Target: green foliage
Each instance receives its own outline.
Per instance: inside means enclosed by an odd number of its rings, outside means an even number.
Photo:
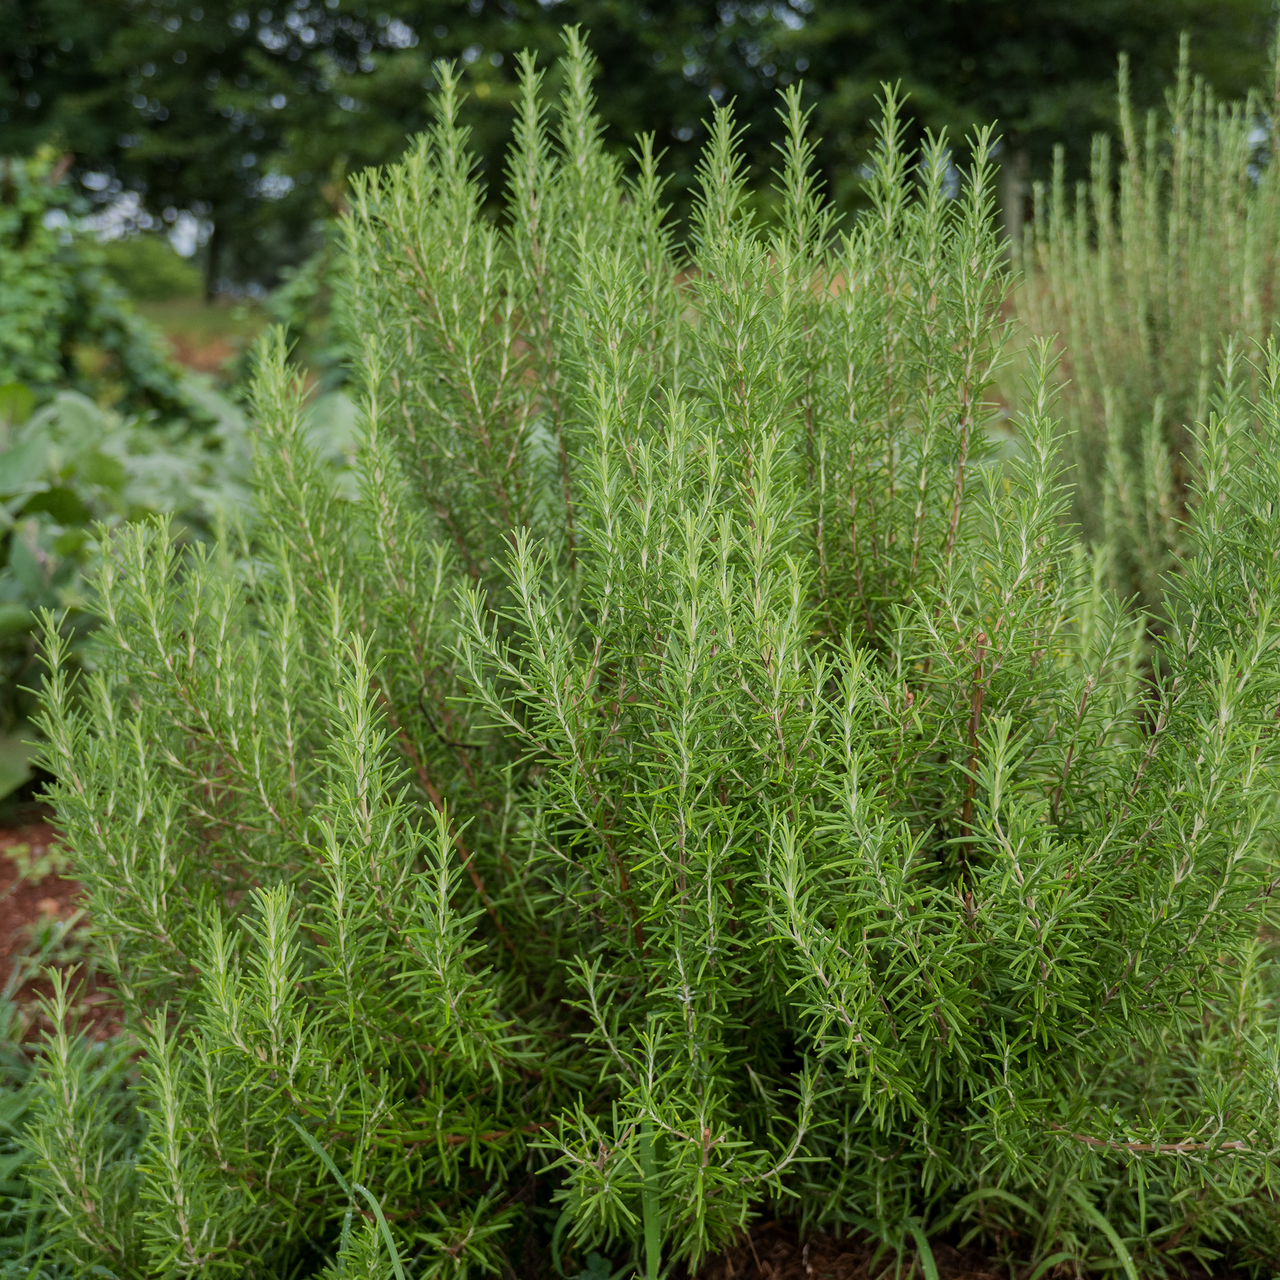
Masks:
[[[1115,166],[1108,135],[1095,137],[1090,179],[1068,192],[1061,150],[1051,186],[1035,188],[1035,218],[1022,249],[1026,278],[1017,295],[1020,312],[1034,335],[1060,336],[1065,345],[1063,403],[1075,499],[1073,513],[1091,543],[1109,548],[1111,580],[1123,594],[1135,594],[1147,610],[1159,611],[1165,575],[1182,555],[1187,504],[1199,467],[1199,428],[1211,409],[1216,387],[1224,383],[1256,399],[1260,375],[1242,357],[1270,339],[1280,311],[1274,280],[1280,256],[1280,167],[1275,162],[1276,132],[1269,122],[1280,83],[1267,103],[1258,93],[1238,102],[1219,102],[1204,81],[1189,74],[1189,42],[1184,38],[1177,82],[1165,114],[1137,119],[1130,100],[1127,62],[1121,62],[1119,90],[1122,160]]]
[[[27,1112],[21,1146],[26,1159],[26,1201],[14,1205],[15,1215],[23,1227],[23,1251],[12,1274],[25,1277],[100,1274],[79,1266],[75,1249],[59,1248],[68,1211],[68,1193],[79,1197],[74,1209],[98,1242],[98,1256],[137,1235],[134,1224],[120,1214],[121,1205],[136,1196],[138,1176],[133,1157],[146,1131],[132,1094],[137,1079],[129,1060],[133,1047],[126,1038],[99,1044],[82,1035],[69,1035],[65,1029],[71,1015],[73,994],[67,978],[56,970],[52,974],[53,996],[47,1009],[55,1024],[40,1058],[38,1088],[26,1085],[21,1096]],[[28,1271],[33,1262],[43,1270]]]
[[[777,226],[754,226],[732,113],[715,113],[687,249],[673,242],[649,140],[629,181],[601,143],[587,56],[573,33],[554,111],[526,58],[501,227],[484,217],[452,72],[442,70],[438,123],[399,166],[358,179],[346,228],[345,306],[358,341],[363,437],[351,503],[308,443],[302,391],[279,335],[262,345],[254,393],[257,512],[252,541],[181,550],[160,523],[119,529],[98,569],[93,664],[76,680],[53,618],[44,728],[55,803],[138,1049],[140,1136],[74,1077],[63,1031],[50,1040],[36,1137],[59,1258],[118,1276],[498,1273],[549,1225],[558,1259],[691,1268],[765,1210],[813,1227],[868,1230],[899,1251],[949,1228],[1014,1240],[1022,1261],[1210,1258],[1215,1244],[1260,1267],[1277,1246],[1266,1170],[1277,1149],[1273,966],[1258,941],[1274,867],[1280,483],[1280,359],[1265,368],[1257,424],[1243,423],[1229,392],[1201,435],[1202,473],[1153,674],[1141,674],[1142,629],[1064,532],[1050,356],[1039,349],[1017,457],[1002,465],[988,436],[1005,282],[983,134],[957,199],[949,199],[946,139],[909,155],[892,96],[880,122],[869,215],[839,233],[817,187],[798,92],[784,97]]]
[[[69,214],[77,211],[61,179],[66,169],[48,149],[27,160],[0,157],[0,312],[6,319],[0,330],[0,384],[25,383],[42,397],[68,386],[95,399],[106,399],[127,410],[156,409],[170,413],[190,411],[178,384],[178,373],[151,330],[134,314],[128,302],[103,269],[102,252],[90,236],[76,230]]]
[[[158,240],[142,238],[104,249],[75,228],[67,209],[75,212],[49,153],[28,162],[4,161],[5,182],[0,184],[0,299],[7,321],[0,333],[0,432],[0,754],[0,795],[25,779],[32,689],[40,682],[34,619],[41,608],[65,610],[67,633],[76,651],[92,621],[83,604],[83,575],[99,547],[97,527],[164,513],[174,516],[179,536],[209,537],[222,517],[245,508],[250,457],[244,418],[234,404],[178,370],[163,353],[157,336],[135,314],[108,272],[155,270],[179,268],[190,288],[192,270]],[[326,459],[345,468],[352,426],[347,401],[328,394],[309,407],[309,432]]]
[[[1134,97],[1141,106],[1159,102],[1183,32],[1193,35],[1197,67],[1225,92],[1241,96],[1263,75],[1274,12],[1256,0],[986,0],[980,4],[958,4],[950,0],[913,0],[908,15],[895,0],[815,0],[803,28],[783,35],[773,59],[783,67],[795,51],[806,54],[805,83],[817,89],[818,124],[827,136],[822,159],[834,185],[852,194],[857,167],[870,140],[862,123],[882,82],[898,82],[908,91],[921,128],[949,128],[954,135],[988,121],[998,122],[1005,179],[1017,183],[1048,173],[1055,147],[1064,147],[1070,167],[1088,160],[1091,135],[1114,124],[1114,75],[1118,55],[1134,56]],[[1008,203],[1021,202],[1021,193],[1008,191]]]
[[[0,1010],[0,1276],[32,1278],[53,1276],[53,1269],[40,1269],[48,1250],[47,1236],[42,1230],[42,1208],[38,1192],[34,1195],[27,1177],[33,1154],[24,1137],[33,1102],[33,1064],[30,1056],[11,1039],[19,1017],[8,992]]]
[[[677,214],[687,215],[710,95],[752,126],[745,141],[757,193],[766,197],[774,144],[783,137],[772,108],[776,89],[803,79],[825,137],[817,159],[841,208],[863,202],[859,170],[876,143],[866,121],[882,82],[900,82],[910,91],[920,128],[949,128],[958,143],[973,124],[998,120],[1016,186],[1028,161],[1037,176],[1047,171],[1054,143],[1066,142],[1071,163],[1087,156],[1091,133],[1110,124],[1111,82],[1118,52],[1140,55],[1136,96],[1142,105],[1157,101],[1181,30],[1194,33],[1199,68],[1231,95],[1243,94],[1261,73],[1272,12],[1261,0],[914,0],[906,13],[896,0],[794,0],[760,4],[712,0],[557,0],[383,0],[372,9],[360,0],[293,0],[286,6],[251,9],[234,0],[212,0],[172,10],[157,0],[24,0],[0,8],[0,131],[9,149],[27,153],[45,141],[75,149],[81,171],[113,175],[129,189],[144,191],[152,212],[186,207],[213,221],[216,230],[203,256],[207,282],[272,281],[283,266],[299,264],[321,239],[316,229],[340,202],[343,175],[401,158],[406,137],[427,127],[434,63],[463,58],[470,97],[463,109],[496,206],[521,50],[553,55],[565,22],[591,29],[609,93],[600,110],[619,158],[639,133],[653,131]]]
[[[393,0],[371,12],[357,0],[291,4],[287,9],[246,11],[238,0],[210,0],[169,15],[147,0],[25,0],[0,11],[0,57],[17,72],[0,78],[0,131],[24,152],[45,141],[74,146],[82,170],[118,175],[129,188],[143,190],[154,213],[168,206],[192,209],[213,222],[214,232],[203,254],[207,286],[254,279],[269,284],[282,267],[299,264],[324,240],[317,228],[341,203],[344,174],[400,158],[408,136],[430,125],[428,93],[437,59],[465,59],[472,95],[467,110],[478,151],[499,179],[516,86],[515,63],[521,49],[559,50],[561,24],[571,20],[595,28],[613,91],[606,111],[623,147],[641,129],[657,131],[676,174],[690,181],[709,88],[752,99],[771,125],[772,83],[749,62],[750,48],[783,25],[768,8],[744,9],[735,29],[728,29],[710,0],[653,0],[645,5],[620,5],[611,0],[569,0],[554,14],[535,0],[460,5],[454,0]]]
[[[34,396],[21,383],[0,389],[0,642],[0,734],[0,742],[20,743],[31,736],[29,717],[41,677],[37,617],[43,609],[59,611],[71,648],[78,656],[95,617],[86,600],[86,582],[101,550],[101,537],[122,523],[164,514],[179,541],[210,540],[227,521],[242,521],[248,509],[252,453],[246,421],[238,406],[191,377],[182,383],[182,395],[213,427],[194,432],[188,422],[159,423],[146,416],[126,416],[99,407],[79,393],[64,391],[33,414]],[[348,399],[331,392],[310,400],[306,413],[306,437],[330,475],[349,493],[354,411]],[[21,767],[8,770],[0,796],[26,779],[24,750]]]
[[[59,966],[52,982],[64,1016],[68,1013],[67,989],[61,972],[84,961],[83,931],[77,928],[82,912],[66,921],[43,917],[28,928],[29,937],[10,938],[10,975],[0,994],[0,1276],[7,1280],[69,1280],[74,1272],[50,1258],[51,1237],[46,1225],[50,1203],[29,1176],[38,1157],[32,1146],[29,1131],[43,1086],[36,1080],[35,1047],[31,1040],[32,1001],[16,996],[22,986],[49,965]],[[122,1088],[127,1084],[129,1045],[118,1040],[110,1043],[83,1039],[66,1043],[69,1075],[117,1108],[128,1105]],[[17,860],[24,877],[42,878],[61,861],[61,852],[53,848],[44,857],[32,860],[27,848]]]
[[[213,432],[194,434],[185,422],[161,426],[148,419],[103,409],[78,392],[64,391],[33,414],[34,396],[20,383],[0,390],[0,625],[0,730],[22,738],[41,672],[36,637],[38,613],[45,608],[62,611],[65,632],[77,653],[93,619],[86,609],[84,573],[97,555],[103,529],[161,512],[173,514],[184,536],[211,534],[219,520],[246,503],[249,455],[244,419],[233,405],[192,383],[183,394],[220,418]]]
[[[298,267],[284,269],[282,283],[268,296],[267,307],[271,322],[283,329],[291,348],[293,359],[315,377],[322,392],[332,391],[346,383],[350,351],[349,322],[344,313],[340,273],[342,268],[340,238],[335,230],[312,255]],[[252,366],[246,354],[244,375],[252,377]]]
[[[140,301],[160,301],[178,298],[194,298],[200,296],[202,287],[201,275],[195,266],[180,256],[162,236],[142,234],[111,242],[103,247],[103,257],[106,270],[113,280],[133,298]]]

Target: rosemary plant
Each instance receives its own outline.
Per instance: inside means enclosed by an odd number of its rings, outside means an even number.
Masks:
[[[487,222],[458,113],[457,77],[442,70],[437,125],[399,166],[357,180],[346,230],[348,308],[358,340],[364,428],[358,499],[346,501],[308,447],[281,338],[261,347],[256,385],[258,517],[246,546],[178,552],[161,526],[121,529],[99,575],[95,668],[72,687],[54,628],[44,725],[55,800],[139,1049],[133,1095],[147,1134],[133,1153],[64,1031],[49,1042],[37,1145],[65,1256],[121,1277],[534,1273],[594,1250],[648,1273],[697,1264],[767,1209],[810,1229],[867,1230],[899,1252],[936,1229],[1018,1230],[1026,1260],[1208,1248],[1215,1239],[1269,1241],[1266,1208],[1246,1209],[1272,1152],[1277,1068],[1259,934],[1273,865],[1280,366],[1270,365],[1257,430],[1215,417],[1203,432],[1204,482],[1154,681],[1139,677],[1140,628],[1065,534],[1049,353],[1040,349],[1019,461],[999,466],[986,436],[1005,282],[983,134],[959,196],[948,199],[945,140],[906,154],[895,97],[885,101],[869,216],[840,232],[820,196],[798,93],[785,95],[777,226],[752,224],[732,112],[714,112],[688,247],[668,231],[651,138],[640,141],[633,180],[601,142],[584,45],[572,32],[555,111],[525,58],[504,225]]]
[[[1177,79],[1165,113],[1149,112],[1143,127],[1130,103],[1127,60],[1120,59],[1118,105],[1122,158],[1115,164],[1108,135],[1095,137],[1090,178],[1068,191],[1060,152],[1050,186],[1035,186],[1035,215],[1020,250],[1026,278],[1017,293],[1018,311],[1034,335],[1060,338],[1064,346],[1062,404],[1075,497],[1073,514],[1091,543],[1109,548],[1113,583],[1154,612],[1161,602],[1163,577],[1182,553],[1182,526],[1197,464],[1197,424],[1206,421],[1217,385],[1243,377],[1245,390],[1256,398],[1259,377],[1238,357],[1270,339],[1280,310],[1274,282],[1280,251],[1280,167],[1275,162],[1280,63],[1270,102],[1260,93],[1243,102],[1221,103],[1202,79],[1190,76],[1188,39],[1184,36]]]

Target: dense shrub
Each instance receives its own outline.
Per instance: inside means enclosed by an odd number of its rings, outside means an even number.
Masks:
[[[42,399],[60,389],[72,389],[127,411],[158,410],[167,414],[191,412],[181,391],[178,370],[166,356],[158,338],[133,311],[127,298],[108,276],[97,241],[77,227],[75,203],[61,179],[65,168],[50,150],[28,159],[0,157],[0,313],[6,322],[0,328],[0,386],[23,382]]]
[[[1017,459],[999,466],[986,435],[1005,281],[983,161],[949,200],[945,142],[906,155],[892,99],[881,122],[870,215],[838,235],[811,179],[803,113],[788,94],[778,229],[751,225],[731,112],[715,112],[688,249],[672,244],[648,141],[632,183],[602,147],[577,41],[554,117],[526,61],[503,229],[483,218],[451,74],[442,72],[439,124],[398,167],[357,183],[347,230],[347,284],[365,421],[357,502],[344,502],[310,448],[281,340],[264,344],[256,384],[258,530],[251,545],[180,553],[160,526],[120,530],[96,580],[101,627],[77,703],[56,633],[45,725],[55,802],[139,1048],[136,1100],[147,1134],[132,1152],[109,1076],[86,1077],[72,1038],[49,1042],[37,1142],[63,1259],[127,1276],[532,1272],[590,1247],[646,1269],[698,1261],[766,1208],[810,1228],[870,1231],[896,1249],[968,1222],[1042,1269],[1098,1251],[1166,1266],[1232,1238],[1243,1262],[1276,1248],[1270,1200],[1255,1196],[1274,1148],[1276,1062],[1262,924],[1273,863],[1280,432],[1276,362],[1253,430],[1229,395],[1201,435],[1202,479],[1154,673],[1139,670],[1140,630],[1064,532],[1049,358],[1041,350]]]
[[[1116,587],[1158,613],[1164,577],[1183,550],[1183,522],[1198,470],[1198,424],[1206,421],[1216,386],[1227,380],[1256,398],[1259,375],[1242,357],[1273,336],[1280,306],[1274,280],[1280,260],[1280,170],[1273,102],[1280,101],[1280,63],[1275,87],[1241,102],[1218,102],[1209,86],[1189,73],[1189,44],[1184,37],[1178,78],[1164,114],[1151,111],[1143,125],[1129,101],[1127,62],[1121,61],[1119,90],[1120,158],[1116,165],[1109,136],[1095,138],[1090,178],[1069,189],[1060,153],[1051,185],[1035,189],[1035,216],[1021,253],[1027,276],[1017,296],[1021,316],[1035,335],[1062,340],[1062,402],[1074,496],[1073,513],[1091,544],[1109,547],[1109,571]]]

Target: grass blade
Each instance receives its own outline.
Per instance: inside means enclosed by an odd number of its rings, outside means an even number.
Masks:
[[[356,1191],[364,1196],[372,1208],[388,1251],[397,1280],[405,1280],[404,1272],[395,1243],[379,1203],[367,1188],[359,1184],[349,1184],[340,1172],[329,1155],[310,1133],[305,1130],[293,1117],[286,1117],[307,1144],[322,1161],[349,1198],[353,1200]],[[349,1244],[352,1213],[350,1207],[345,1217],[338,1256],[343,1256]]]
[[[907,1219],[906,1225],[914,1239],[926,1280],[939,1280],[939,1274],[933,1254],[922,1226],[917,1219]]]
[[[1129,1280],[1139,1280],[1135,1265],[1129,1252],[1118,1234],[1113,1227],[1092,1202],[1084,1191],[1077,1187],[1068,1188],[1068,1193],[1076,1203],[1087,1220],[1105,1235],[1111,1244]]]
[[[405,1280],[405,1276],[395,1243],[382,1210],[378,1201],[369,1190],[360,1184],[354,1184],[354,1189],[362,1194],[368,1202],[375,1215],[387,1248],[397,1280]]]
[[[1070,1252],[1063,1251],[1052,1255],[1040,1263],[1033,1272],[1028,1280],[1038,1280],[1050,1270],[1062,1262],[1071,1260],[1073,1256]]]

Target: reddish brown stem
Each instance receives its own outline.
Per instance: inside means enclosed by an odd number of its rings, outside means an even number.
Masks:
[[[428,774],[408,736],[400,725],[392,707],[382,690],[375,688],[375,692],[400,745],[408,759],[420,784],[437,811],[447,817],[447,809],[441,794]],[[448,825],[450,836],[484,906],[505,943],[514,956],[516,951],[512,941],[487,893],[483,879],[475,867],[472,854],[449,818]]]
[[[1218,1144],[1190,1141],[1175,1143],[1115,1142],[1076,1133],[1069,1133],[1072,1139],[1091,1147],[1139,1153],[1181,1154],[1204,1150],[1249,1151],[1251,1146],[1242,1141],[1229,1141]],[[1052,1131],[1066,1133],[1070,1132],[1056,1125],[1050,1125]]]

